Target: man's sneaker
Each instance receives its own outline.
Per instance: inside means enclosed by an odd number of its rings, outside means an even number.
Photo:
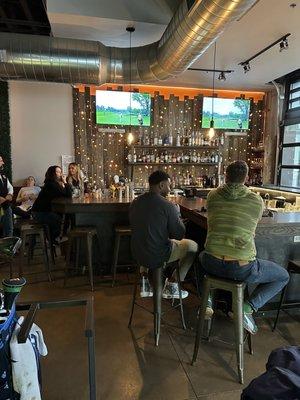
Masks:
[[[251,313],[245,313],[244,311],[243,321],[243,325],[245,330],[246,330],[252,334],[256,334],[258,330],[258,328]]]
[[[148,278],[144,276],[141,277],[140,286],[140,297],[152,297],[153,295],[153,291],[152,289]]]
[[[167,278],[165,284],[162,294],[162,297],[165,299],[178,299],[180,298],[179,293],[178,283],[174,282],[169,282]],[[181,290],[181,293],[182,299],[188,297],[188,292],[184,290]]]

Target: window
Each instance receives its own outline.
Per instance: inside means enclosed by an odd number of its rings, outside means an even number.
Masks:
[[[278,177],[278,181],[281,186],[291,187],[300,189],[300,81],[299,76],[295,79],[287,84],[286,100],[286,104],[283,116],[284,125],[281,129],[281,150],[279,160]]]

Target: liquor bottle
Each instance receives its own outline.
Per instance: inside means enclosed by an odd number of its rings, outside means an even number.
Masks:
[[[192,145],[192,136],[191,132],[188,132],[188,146],[191,147]]]
[[[142,157],[142,162],[145,163],[146,163],[146,155],[144,151],[143,150]]]
[[[160,157],[158,152],[155,157],[155,163],[159,164],[160,162]]]
[[[160,154],[160,163],[164,163],[164,154],[162,151]]]
[[[213,163],[215,163],[215,157],[214,153],[213,153],[210,158],[210,162]]]
[[[151,156],[149,152],[146,154],[146,162],[149,163],[151,162]]]
[[[200,133],[200,146],[203,146],[204,144],[204,138],[202,133]]]
[[[219,155],[217,152],[215,155],[215,163],[219,163]]]
[[[195,133],[196,132],[192,131],[191,136],[191,146],[195,146]]]
[[[158,144],[158,137],[157,132],[154,132],[154,137],[153,142],[154,146],[157,146]]]
[[[136,163],[137,161],[137,155],[134,149],[133,159],[133,163]]]
[[[179,152],[177,155],[177,161],[175,162],[180,163],[181,161],[181,156]]]
[[[160,134],[159,133],[158,140],[158,144],[160,147],[163,143],[162,135]]]
[[[179,133],[177,133],[176,140],[176,146],[179,147],[180,147],[181,143],[180,141],[180,137]]]
[[[169,138],[168,136],[169,145],[172,146],[173,146],[173,136],[171,132],[169,132]]]
[[[131,152],[129,152],[127,157],[127,161],[128,163],[132,163],[132,156]]]
[[[177,161],[176,153],[173,153],[172,160],[173,163],[176,163]]]
[[[169,153],[165,152],[164,157],[164,162],[167,163],[169,158],[168,159],[168,154]]]
[[[220,145],[223,146],[224,144],[224,134],[221,134],[220,139]]]
[[[155,155],[153,151],[152,150],[150,157],[150,162],[153,163],[155,162]]]

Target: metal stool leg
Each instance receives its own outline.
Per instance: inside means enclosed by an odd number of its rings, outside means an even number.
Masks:
[[[161,317],[161,312],[162,292],[163,288],[162,283],[162,268],[157,268],[153,270],[153,304],[154,326],[154,332],[155,346],[158,346],[159,342],[160,335]]]
[[[66,285],[69,273],[69,269],[71,268],[71,253],[73,241],[73,238],[71,237],[69,237],[69,241],[67,249],[66,260],[65,276],[64,279],[64,288]]]
[[[89,275],[91,290],[92,291],[94,290],[93,281],[93,273],[92,256],[92,236],[88,234],[87,237],[86,241],[87,245],[88,266],[89,270]]]
[[[46,269],[46,274],[47,272],[49,282],[51,282],[52,281],[50,269],[50,265],[47,251],[46,240],[45,236],[43,232],[42,231],[39,235],[40,240],[42,248],[43,254],[44,262]]]
[[[233,304],[234,324],[235,335],[236,347],[237,362],[238,370],[239,381],[242,385],[244,381],[243,371],[244,369],[244,353],[243,320],[243,289],[241,286],[234,289],[232,295]]]
[[[210,286],[207,279],[205,278],[204,277],[203,288],[203,292],[201,304],[200,309],[200,314],[197,322],[196,335],[194,349],[192,360],[192,365],[194,364],[197,358],[199,347],[200,342],[204,325],[205,321],[205,313],[209,295],[210,290]]]
[[[120,243],[120,236],[117,232],[116,235],[114,249],[112,267],[112,273],[113,277],[112,284],[112,288],[115,284],[116,276],[116,272],[118,260],[119,251]]]
[[[139,280],[140,273],[139,268],[139,266],[137,266],[136,276],[134,286],[132,302],[130,318],[129,319],[128,327],[132,326],[131,325],[134,311],[136,300],[137,289]]]
[[[180,277],[179,268],[177,264],[176,271],[176,275],[179,292],[179,304],[181,317],[182,325],[183,329],[186,330],[186,326],[185,321],[183,307],[182,297],[181,286]]]
[[[249,331],[248,333],[247,331],[247,339],[249,351],[249,352],[252,356],[254,354],[252,342],[252,336]]]
[[[282,306],[285,296],[287,290],[287,286],[289,285],[286,285],[282,291],[281,294],[279,305],[277,310],[277,314],[276,317],[272,331],[274,331],[276,329],[279,317],[279,316]]]

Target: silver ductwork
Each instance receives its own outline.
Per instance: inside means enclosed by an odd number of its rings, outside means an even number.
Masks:
[[[129,83],[130,53],[129,48],[118,48],[106,46],[99,42],[40,36],[0,33],[0,79],[28,80],[71,83],[98,84],[109,83]],[[149,45],[132,48],[132,57],[131,69],[132,83],[149,83],[175,76],[183,72],[199,58],[205,51],[218,37],[228,25],[239,18],[258,1],[256,0],[184,0],[173,17],[160,40]]]

